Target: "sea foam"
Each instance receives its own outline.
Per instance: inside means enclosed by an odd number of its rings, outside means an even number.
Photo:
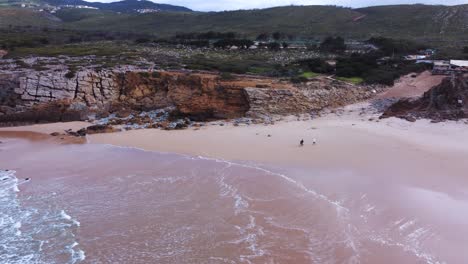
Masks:
[[[79,247],[75,240],[73,230],[67,222],[72,222],[74,226],[79,226],[79,222],[75,220],[63,210],[59,211],[51,210],[48,206],[48,202],[40,199],[32,199],[35,205],[24,205],[19,199],[19,184],[27,183],[28,181],[20,181],[15,177],[16,172],[12,171],[0,170],[0,263],[17,264],[25,264],[34,263],[38,264],[47,263],[56,263],[58,255],[63,254],[64,249],[69,249],[69,260],[61,263],[68,263],[73,264],[78,263],[85,259],[85,254]],[[60,235],[50,238],[51,234],[60,234]],[[40,237],[48,238],[41,241]],[[47,247],[47,253],[42,250]]]

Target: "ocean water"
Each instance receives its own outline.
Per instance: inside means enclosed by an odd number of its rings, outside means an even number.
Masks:
[[[468,209],[465,197],[457,199],[403,183],[383,184],[371,175],[365,176],[347,168],[328,169],[269,166],[247,162],[233,162],[202,157],[193,157],[105,145],[65,145],[57,146],[10,139],[0,146],[0,204],[0,263],[467,263],[468,254],[462,250],[467,243],[468,226],[463,219]],[[443,212],[433,212],[424,208],[434,206],[445,208]]]
[[[30,204],[27,197],[25,202],[19,200],[18,195],[20,185],[29,183],[24,180],[18,180],[15,175],[15,171],[10,171],[0,170],[0,263],[53,263],[57,262],[66,263],[77,263],[85,259],[84,253],[80,248],[76,240],[74,232],[79,225],[79,222],[68,215],[65,211],[45,205],[43,200],[38,206],[34,206],[36,202]],[[40,199],[47,199],[46,194]]]

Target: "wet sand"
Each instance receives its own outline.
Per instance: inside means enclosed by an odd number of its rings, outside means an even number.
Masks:
[[[341,116],[330,115],[316,120],[283,122],[270,126],[257,125],[237,127],[213,125],[196,130],[171,131],[141,130],[88,136],[89,145],[59,145],[46,142],[7,138],[0,145],[0,168],[14,169],[18,178],[33,177],[30,183],[20,185],[19,197],[25,206],[40,208],[46,207],[59,215],[61,210],[81,224],[66,229],[77,238],[75,252],[85,251],[85,263],[107,262],[132,263],[405,263],[466,263],[468,255],[464,248],[468,241],[468,180],[466,176],[468,149],[467,124],[450,122],[435,124],[423,120],[415,123],[394,119],[383,120],[378,123],[369,121],[355,108],[352,113]],[[70,124],[55,124],[43,131],[67,129]],[[305,146],[299,147],[300,138],[305,139]],[[16,129],[34,131],[34,127]],[[312,144],[313,137],[317,139],[317,145]]]

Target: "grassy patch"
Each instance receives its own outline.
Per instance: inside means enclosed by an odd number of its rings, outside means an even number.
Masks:
[[[359,77],[335,77],[335,79],[342,81],[351,83],[356,85],[359,84],[363,83],[363,78]]]
[[[312,72],[308,71],[310,72],[305,72],[300,75],[300,77],[310,78],[314,78],[320,75],[314,72]]]

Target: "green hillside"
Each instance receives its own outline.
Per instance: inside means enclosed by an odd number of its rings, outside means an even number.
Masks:
[[[295,6],[281,7],[258,10],[252,10],[221,12],[190,12],[174,13],[166,12],[146,14],[120,14],[107,11],[79,9],[63,9],[52,15],[36,12],[26,9],[0,9],[0,28],[9,25],[26,25],[39,26],[46,25],[77,30],[98,30],[152,34],[161,37],[167,37],[183,32],[189,32],[218,31],[223,32],[232,31],[252,37],[264,32],[271,33],[276,31],[304,38],[319,38],[329,35],[338,35],[348,38],[367,38],[371,36],[382,36],[402,38],[432,40],[468,40],[468,5],[450,6],[408,5],[395,5],[393,6],[382,6],[357,9],[343,8],[331,6]]]
[[[50,14],[45,12],[41,12],[30,9],[22,8],[9,8],[0,7],[0,28],[7,28],[13,26],[19,26],[26,27],[24,26],[37,27],[60,27],[65,26],[58,18]]]

